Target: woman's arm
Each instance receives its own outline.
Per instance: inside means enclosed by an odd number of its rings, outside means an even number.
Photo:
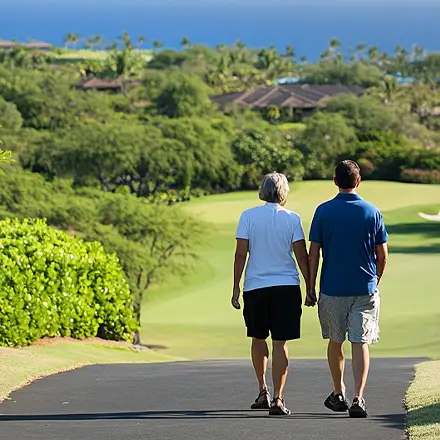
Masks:
[[[237,238],[236,243],[237,241],[234,262],[234,279],[233,294],[231,302],[234,308],[239,309],[240,307],[239,299],[240,295],[240,283],[245,265],[246,263],[249,245],[249,240]]]
[[[295,257],[306,283],[306,300],[305,304],[308,306],[312,306],[315,305],[315,300],[309,296],[311,286],[310,279],[310,270],[309,259],[306,247],[306,244],[304,239],[296,241],[292,244],[292,248],[295,255]]]

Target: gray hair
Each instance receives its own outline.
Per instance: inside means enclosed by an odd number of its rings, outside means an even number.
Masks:
[[[290,190],[289,184],[287,179],[285,175],[277,172],[273,172],[268,174],[264,176],[260,188],[259,195],[259,199],[270,203],[274,203],[283,204],[286,200]]]

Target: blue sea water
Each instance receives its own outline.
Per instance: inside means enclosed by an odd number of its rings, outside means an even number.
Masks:
[[[413,44],[418,44],[430,51],[440,50],[440,0],[432,0],[251,0],[41,0],[0,0],[0,35],[1,39],[40,40],[61,46],[63,35],[71,31],[86,37],[100,34],[109,43],[125,31],[134,36],[143,34],[150,40],[161,40],[166,47],[178,47],[183,36],[188,36],[193,43],[202,43],[214,46],[219,43],[230,44],[239,39],[251,47],[261,47],[273,44],[282,49],[288,44],[294,45],[298,55],[314,59],[325,49],[330,38],[335,37],[341,41],[346,50],[360,42],[376,46],[391,53],[398,44],[410,49]]]

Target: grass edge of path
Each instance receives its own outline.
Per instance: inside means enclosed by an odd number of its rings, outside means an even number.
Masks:
[[[54,340],[44,340],[28,347],[20,348],[12,348],[0,347],[0,402],[9,399],[11,394],[41,378],[95,364],[136,363],[172,362],[186,359],[174,357],[158,352],[149,349],[138,351],[128,344],[94,339],[82,341],[70,339],[58,339]]]
[[[410,440],[438,440],[440,437],[440,361],[430,361],[416,365],[415,370],[415,377],[409,388],[405,399],[405,403],[407,410],[407,433]]]

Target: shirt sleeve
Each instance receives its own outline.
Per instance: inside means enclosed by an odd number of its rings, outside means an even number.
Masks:
[[[249,239],[249,225],[247,217],[244,212],[243,212],[240,217],[237,228],[236,233],[236,238],[239,239]]]
[[[388,235],[384,222],[382,215],[378,212],[377,229],[375,237],[375,243],[376,245],[380,245],[388,242]]]
[[[312,222],[309,237],[309,241],[312,242],[322,244],[322,218],[319,210],[318,208],[315,212]]]
[[[292,237],[292,243],[294,243],[298,241],[306,239],[305,238],[304,232],[303,230],[302,223],[300,217],[297,217],[295,220]]]

